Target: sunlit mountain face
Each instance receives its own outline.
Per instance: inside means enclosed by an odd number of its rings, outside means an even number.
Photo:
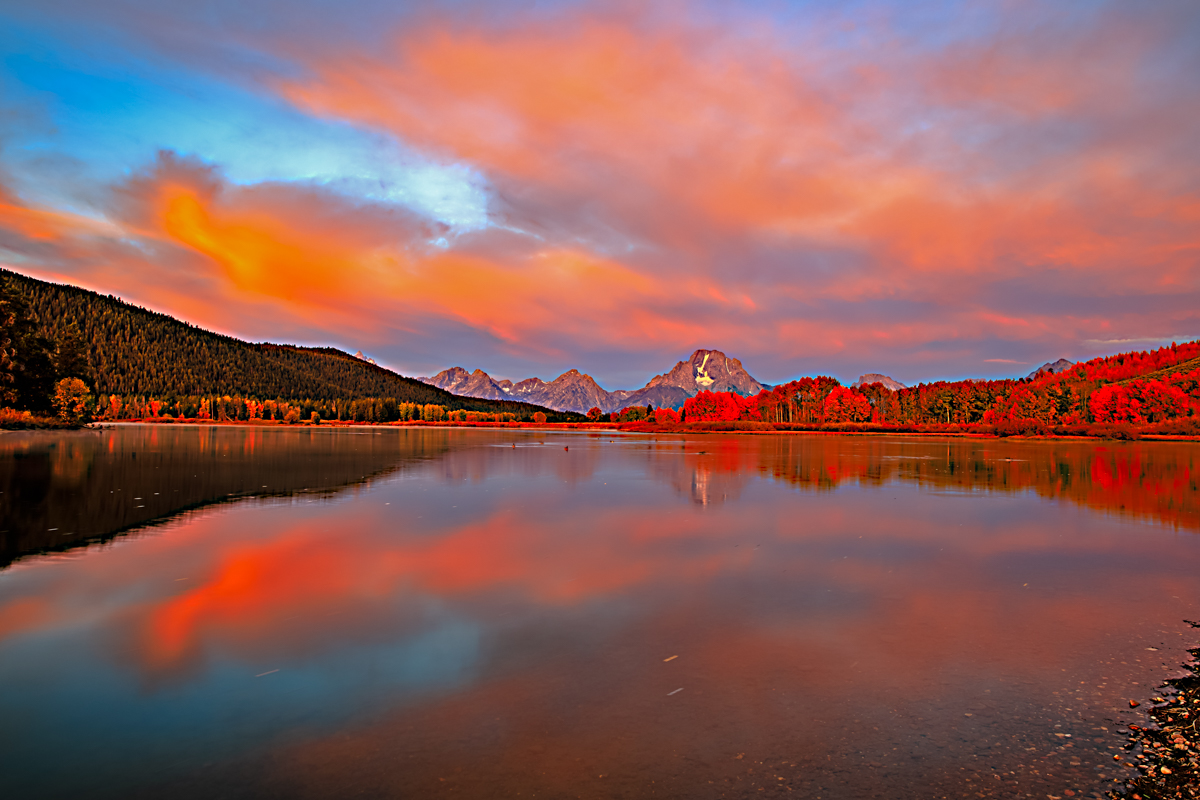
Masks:
[[[515,380],[580,368],[607,389],[640,385],[683,353],[710,347],[738,354],[751,374],[768,384],[819,372],[843,378],[881,371],[906,384],[931,378],[1019,376],[1045,362],[1155,346],[1200,335],[1198,96],[1200,7],[1188,2],[941,3],[671,4],[664,8],[582,2],[507,3],[82,3],[7,4],[0,12],[0,263],[33,276],[77,283],[249,339],[328,344],[365,353],[408,375],[431,375],[453,363]]]

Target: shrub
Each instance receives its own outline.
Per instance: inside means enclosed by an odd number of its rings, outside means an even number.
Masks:
[[[1048,429],[1044,423],[1036,419],[1014,419],[998,421],[995,425],[995,432],[997,436],[1005,437],[1012,436],[1028,436],[1047,435]]]
[[[1177,435],[1196,436],[1200,435],[1200,420],[1194,417],[1167,421],[1159,424],[1153,427],[1153,432],[1158,434],[1167,435]]]
[[[56,383],[53,399],[54,406],[57,410],[59,418],[68,423],[79,423],[86,420],[89,416],[88,409],[91,402],[91,397],[87,385],[78,378],[64,378]]]

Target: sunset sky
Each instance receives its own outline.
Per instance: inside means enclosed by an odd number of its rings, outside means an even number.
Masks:
[[[358,348],[405,375],[428,375],[454,364],[514,380],[580,368],[609,389],[635,388],[700,347],[724,350],[769,384],[819,372],[851,381],[864,371],[883,372],[907,383],[938,378],[1018,376],[1060,356],[1075,360],[1200,336],[1200,3],[1000,0],[971,2],[583,3],[226,2],[41,0],[0,6],[0,264],[35,277],[78,284],[241,338]]]

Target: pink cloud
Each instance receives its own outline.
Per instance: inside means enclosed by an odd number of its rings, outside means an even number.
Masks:
[[[654,367],[697,346],[718,346],[742,356],[767,381],[838,365],[899,361],[917,369],[947,358],[960,368],[1083,354],[1087,341],[1167,335],[1200,327],[1193,300],[1200,289],[1200,179],[1194,158],[1169,157],[1186,150],[1186,86],[1162,92],[1157,54],[1177,35],[1161,16],[1129,19],[1114,11],[1074,19],[1022,6],[992,29],[936,46],[869,19],[858,32],[872,47],[847,47],[836,19],[812,19],[804,30],[750,16],[713,25],[702,15],[570,10],[545,18],[411,18],[374,46],[351,46],[342,38],[308,48],[258,35],[253,45],[294,61],[296,70],[267,79],[267,88],[306,113],[385,132],[410,146],[479,171],[489,183],[493,228],[435,244],[440,226],[380,203],[355,201],[318,186],[231,184],[216,170],[169,157],[116,189],[112,223],[144,245],[137,251],[80,232],[74,222],[0,199],[0,224],[18,232],[30,252],[50,241],[81,279],[122,284],[159,307],[245,335],[302,330],[311,341],[346,331],[384,343],[397,327],[414,336],[453,331],[455,344],[427,348],[447,364],[492,353],[605,372],[582,354],[607,353]]]

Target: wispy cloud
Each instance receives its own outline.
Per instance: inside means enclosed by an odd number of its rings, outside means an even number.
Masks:
[[[1189,341],[1200,339],[1200,335],[1167,336],[1157,336],[1085,340],[1084,344],[1090,346],[1120,346],[1144,344],[1159,344]]]

